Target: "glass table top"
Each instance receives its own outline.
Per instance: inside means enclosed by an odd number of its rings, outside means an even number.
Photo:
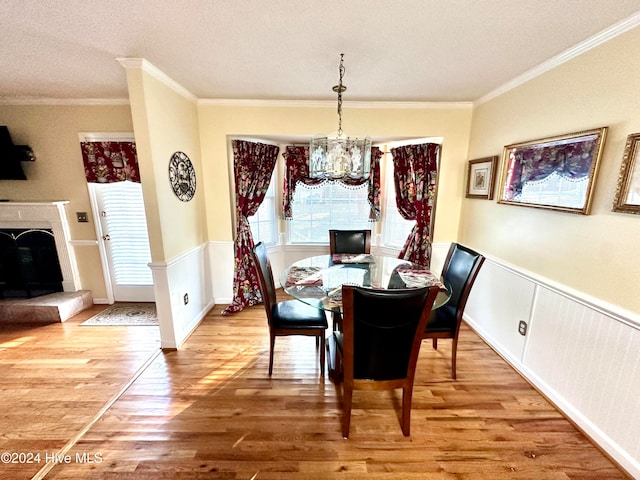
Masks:
[[[340,255],[325,255],[310,257],[296,262],[287,267],[280,276],[280,283],[286,293],[299,300],[325,310],[341,310],[342,285],[354,285],[379,289],[416,288],[436,284],[441,287],[433,307],[435,309],[445,304],[451,296],[450,289],[442,283],[440,279],[423,266],[389,256],[376,256],[368,254],[344,254]]]

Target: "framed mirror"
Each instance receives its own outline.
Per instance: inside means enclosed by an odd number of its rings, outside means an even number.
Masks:
[[[614,203],[613,211],[636,214],[640,214],[640,163],[638,159],[640,148],[640,133],[636,133],[628,136],[620,171]]]

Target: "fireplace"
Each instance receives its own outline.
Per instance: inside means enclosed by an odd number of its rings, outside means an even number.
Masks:
[[[33,296],[51,291],[77,292],[80,287],[78,271],[74,253],[70,245],[70,232],[65,210],[66,201],[54,202],[0,202],[0,242],[2,250],[0,261],[6,266],[1,268],[12,270],[13,276],[8,284],[4,272],[0,281],[6,284],[0,285],[0,289],[13,296]],[[41,279],[34,284],[31,280],[35,274]],[[15,280],[20,273],[21,278]]]
[[[30,298],[62,291],[62,275],[58,259],[53,232],[49,229],[0,229],[0,298],[7,298],[22,297]]]

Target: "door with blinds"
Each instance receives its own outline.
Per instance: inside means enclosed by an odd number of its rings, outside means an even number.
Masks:
[[[134,302],[155,302],[154,295],[152,273],[149,264],[151,260],[146,217],[144,207],[141,184],[127,181],[112,183],[89,183],[94,204],[94,211],[100,223],[99,230],[101,246],[108,272],[110,290],[115,301]]]

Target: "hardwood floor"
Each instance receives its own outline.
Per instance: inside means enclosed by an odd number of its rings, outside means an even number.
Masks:
[[[277,338],[273,377],[268,377],[268,332],[262,305],[231,316],[221,316],[219,305],[211,312],[179,351],[160,353],[156,327],[82,327],[78,324],[93,313],[86,312],[63,323],[41,327],[14,327],[0,331],[0,405],[0,452],[40,453],[40,464],[0,464],[0,478],[113,479],[205,478],[210,479],[458,479],[583,480],[629,479],[467,327],[462,328],[458,356],[458,380],[450,380],[449,342],[441,341],[437,352],[425,341],[421,351],[413,399],[411,437],[404,437],[400,427],[401,393],[355,391],[349,440],[341,436],[341,391],[319,375],[314,337]],[[57,460],[46,464],[45,455],[57,454]]]

